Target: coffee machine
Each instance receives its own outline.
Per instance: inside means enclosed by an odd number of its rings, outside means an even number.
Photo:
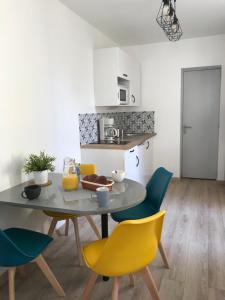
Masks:
[[[100,141],[104,141],[109,143],[113,143],[119,136],[118,131],[119,130],[114,127],[114,119],[112,118],[101,118],[99,121],[100,137]]]

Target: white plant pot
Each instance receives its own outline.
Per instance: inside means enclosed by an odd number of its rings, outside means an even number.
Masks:
[[[46,184],[48,181],[48,170],[43,170],[45,171],[39,171],[41,172],[35,171],[34,170],[33,175],[35,184]]]

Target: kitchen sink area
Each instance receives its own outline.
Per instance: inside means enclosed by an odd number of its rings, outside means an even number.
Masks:
[[[99,141],[88,143],[91,145],[125,145],[131,142],[127,140],[123,140],[117,139],[118,140],[108,141]]]
[[[143,133],[124,133],[124,137],[134,137],[143,135]]]
[[[155,136],[154,129],[154,112],[150,111],[142,111],[138,112],[120,112],[104,113],[80,114],[79,117],[80,145],[81,149],[102,149],[127,150],[131,149],[135,146],[143,144],[146,140],[150,139]]]
[[[143,144],[146,140],[151,139],[157,134],[155,133],[144,133],[140,134],[129,136],[124,135],[123,139],[115,139],[112,141],[106,141],[108,140],[102,141],[96,141],[81,145],[80,144],[81,149],[93,149],[122,150],[129,150],[138,145],[139,145]]]

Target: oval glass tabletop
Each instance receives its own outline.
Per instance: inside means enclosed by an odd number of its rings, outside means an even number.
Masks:
[[[78,215],[85,215],[104,214],[122,210],[132,207],[142,202],[146,195],[146,190],[144,186],[137,182],[132,180],[126,179],[121,183],[115,183],[112,190],[109,194],[109,198],[104,202],[99,202],[94,191],[84,190],[80,185],[79,190],[67,192],[62,189],[62,174],[57,174],[53,173],[49,174],[49,178],[52,182],[52,184],[46,187],[42,187],[41,194],[38,199],[32,200],[28,200],[21,197],[21,193],[24,187],[27,183],[16,186],[0,193],[0,203],[5,204],[36,209],[54,211],[77,214]]]

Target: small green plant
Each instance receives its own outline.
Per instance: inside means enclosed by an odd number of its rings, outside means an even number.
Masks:
[[[26,159],[25,164],[23,168],[25,173],[28,174],[35,171],[41,171],[48,170],[53,172],[55,170],[55,166],[53,164],[56,158],[52,156],[47,155],[44,151],[40,151],[40,154],[38,155],[34,154],[30,154],[28,158]]]

